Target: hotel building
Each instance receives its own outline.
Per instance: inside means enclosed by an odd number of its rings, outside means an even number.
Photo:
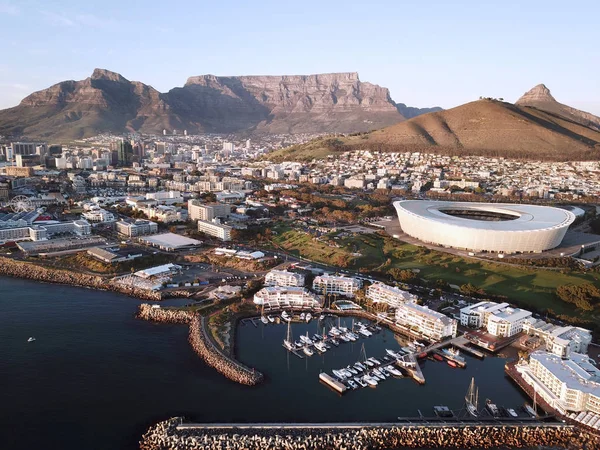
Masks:
[[[269,308],[319,308],[321,304],[317,296],[302,287],[291,287],[272,286],[265,287],[259,291],[254,295],[254,303]]]
[[[362,284],[360,280],[355,278],[329,275],[322,275],[315,277],[312,287],[315,292],[322,294],[336,294],[348,297],[354,297],[354,293],[361,288]]]
[[[398,305],[395,316],[396,323],[423,335],[425,337],[435,341],[439,341],[449,337],[456,337],[457,329],[457,321],[439,312],[433,311],[426,307],[410,302]]]
[[[284,287],[295,286],[304,286],[305,280],[304,275],[284,270],[271,270],[265,277],[265,285],[270,286],[280,286]]]
[[[375,303],[385,303],[391,307],[396,308],[406,302],[414,302],[417,298],[412,294],[396,287],[390,286],[380,282],[376,282],[368,287],[366,291],[366,298],[369,299]]]

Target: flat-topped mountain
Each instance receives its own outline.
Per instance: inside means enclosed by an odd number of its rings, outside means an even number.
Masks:
[[[421,110],[393,102],[387,88],[360,81],[357,73],[339,73],[298,76],[253,76],[223,77],[208,75],[190,77],[184,85],[163,94],[143,83],[128,80],[120,74],[97,68],[90,77],[80,81],[65,81],[28,96],[16,107],[0,111],[0,134],[62,140],[87,137],[103,132],[121,133],[127,131],[137,131],[145,133],[162,133],[162,130],[185,129],[190,133],[203,132],[240,132],[244,131],[278,133],[346,133],[366,131],[383,127],[405,120],[402,110],[409,116],[418,115]]]
[[[364,135],[339,138],[324,138],[269,154],[268,159],[276,160],[295,159],[308,160],[318,157],[323,157],[335,152],[364,149],[375,151],[402,152],[408,151],[458,155],[480,155],[485,156],[553,160],[600,160],[600,130],[597,126],[596,117],[561,104],[552,98],[547,88],[539,86],[530,91],[515,104],[494,100],[479,100],[450,109],[422,115]]]

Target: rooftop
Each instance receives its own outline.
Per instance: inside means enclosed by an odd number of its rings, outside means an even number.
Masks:
[[[550,353],[541,351],[536,351],[530,355],[530,358],[539,362],[570,389],[579,390],[583,392],[592,394],[600,399],[600,370],[593,364],[588,356],[580,354],[574,353],[567,360]]]

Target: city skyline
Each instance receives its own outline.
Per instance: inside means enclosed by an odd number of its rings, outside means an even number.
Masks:
[[[382,1],[370,5],[370,16],[358,2],[332,2],[326,5],[308,2],[301,9],[268,1],[249,6],[236,2],[200,7],[185,0],[169,9],[156,2],[145,3],[144,8],[107,1],[100,6],[84,5],[68,0],[53,8],[31,1],[4,1],[0,1],[0,16],[4,18],[7,38],[4,61],[0,65],[0,108],[15,106],[27,95],[61,81],[86,79],[96,66],[117,72],[129,79],[145,82],[164,92],[175,86],[182,86],[188,77],[201,74],[230,75],[302,75],[337,72],[358,72],[362,80],[389,88],[394,101],[417,107],[438,106],[450,108],[483,96],[502,97],[511,102],[538,83],[546,83],[558,101],[600,115],[600,101],[594,75],[598,68],[598,51],[594,45],[596,32],[593,20],[599,5],[586,1],[578,8],[552,3],[531,2],[524,6],[511,1],[498,6],[464,2],[459,6],[434,2],[428,9]],[[17,32],[24,27],[29,27],[26,36]],[[556,31],[568,28],[569,34]]]

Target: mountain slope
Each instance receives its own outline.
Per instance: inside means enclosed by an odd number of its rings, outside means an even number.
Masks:
[[[554,114],[600,132],[600,117],[591,114],[568,106],[560,103],[552,96],[550,90],[543,84],[539,84],[523,95],[515,104],[519,106],[526,106],[533,107],[542,111]]]
[[[555,114],[545,112],[531,107],[519,106],[497,101],[480,100],[447,110],[423,115],[395,125],[360,136],[314,141],[303,147],[297,146],[270,154],[269,159],[279,160],[294,157],[310,160],[313,154],[324,155],[331,152],[364,149],[379,151],[415,151],[455,155],[483,155],[487,156],[553,160],[580,160],[600,158],[600,132]]]
[[[30,95],[16,107],[0,111],[0,134],[45,139],[70,139],[88,137],[103,132],[121,133],[127,131],[137,131],[145,133],[162,133],[163,129],[186,129],[191,133],[207,131],[216,133],[246,131],[270,133],[287,133],[362,132],[394,124],[406,118],[399,112],[400,106],[415,115],[421,110],[394,103],[386,88],[360,81],[357,73],[341,73],[301,76],[258,76],[220,77],[209,75],[190,77],[184,86],[162,93],[143,83],[128,80],[116,73],[96,68],[91,77],[81,81],[66,81]]]

